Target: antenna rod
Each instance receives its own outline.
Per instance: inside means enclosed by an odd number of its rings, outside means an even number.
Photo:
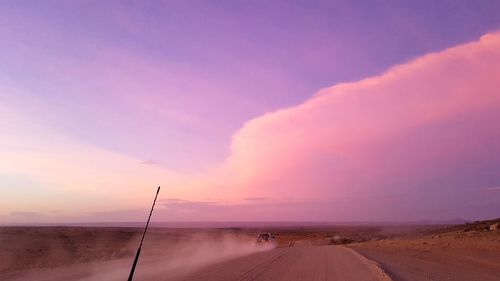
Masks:
[[[158,186],[158,187],[155,198],[154,199],[153,204],[150,211],[146,226],[145,227],[140,243],[139,247],[136,254],[132,267],[130,274],[128,278],[128,281],[132,281],[133,279],[134,272],[139,258],[142,246],[144,239],[150,220],[156,201],[160,190],[160,186]]]

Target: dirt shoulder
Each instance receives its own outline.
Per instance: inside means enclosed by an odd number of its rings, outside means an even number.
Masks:
[[[384,270],[396,281],[401,280],[455,280],[462,281],[478,280],[489,281],[500,280],[500,231],[466,231],[461,230],[409,239],[394,239],[365,242],[349,245],[354,249],[366,257],[379,263]]]

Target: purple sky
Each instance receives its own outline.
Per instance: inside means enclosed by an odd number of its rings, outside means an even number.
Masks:
[[[162,195],[164,200],[175,199],[178,212],[158,218],[196,220],[208,209],[213,211],[201,219],[220,220],[260,220],[269,218],[261,214],[252,215],[251,206],[263,205],[274,220],[294,220],[287,208],[313,214],[303,220],[346,220],[482,218],[500,214],[500,206],[495,203],[500,185],[497,110],[496,96],[487,91],[497,87],[494,83],[473,95],[484,103],[475,107],[453,106],[465,100],[451,85],[459,76],[451,65],[458,64],[470,74],[494,72],[496,68],[473,55],[476,51],[483,57],[494,56],[483,50],[484,41],[474,48],[464,48],[457,51],[471,66],[448,58],[445,49],[478,41],[480,37],[500,29],[500,1],[271,1],[26,1],[4,1],[0,7],[0,114],[2,127],[0,186],[5,202],[0,209],[0,222],[91,220],[106,220],[106,216],[94,216],[95,212],[124,213],[120,216],[110,215],[109,220],[137,219],[123,210],[134,209],[138,219],[151,196],[139,195],[159,184],[176,187]],[[432,89],[414,95],[430,101],[417,109],[407,107],[405,99],[390,101],[394,106],[421,113],[409,118],[374,112],[356,100],[320,105],[313,98],[318,90],[347,82],[355,82],[370,77],[378,77],[395,65],[411,69],[397,77],[421,83],[442,83],[439,93],[450,93],[446,102],[437,99]],[[358,134],[358,129],[371,136],[372,129],[353,119],[351,115],[378,121],[372,125],[382,129],[362,145],[352,145],[367,136]],[[376,194],[399,197],[406,205],[397,216],[391,208],[380,210],[386,199]],[[384,80],[388,94],[373,102],[373,106],[387,107],[383,100],[397,90],[403,95],[412,90]],[[410,62],[430,53],[438,53],[439,59],[428,59],[429,71],[416,70]],[[345,206],[346,199],[361,204],[353,215],[342,215],[330,205]],[[367,173],[372,181],[359,181],[345,173]],[[283,126],[280,110],[288,110],[293,122]],[[238,210],[232,218],[220,214],[232,208]],[[475,89],[478,78],[462,85]],[[297,107],[313,104],[307,114]],[[319,139],[328,140],[334,149],[327,148]],[[463,131],[475,129],[473,140]],[[426,72],[434,73],[439,77],[421,77]],[[307,122],[297,115],[318,118]],[[378,91],[373,87],[366,90],[367,96]],[[285,161],[275,158],[282,149]],[[492,83],[484,74],[480,83]],[[349,143],[349,152],[342,153],[345,143]],[[373,174],[379,165],[387,169]],[[259,200],[245,200],[246,197],[264,197]],[[396,126],[393,118],[406,121]],[[471,204],[467,213],[458,210]]]

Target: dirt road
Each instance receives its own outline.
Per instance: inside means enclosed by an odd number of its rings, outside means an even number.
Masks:
[[[377,266],[361,256],[353,250],[339,246],[302,246],[286,248],[276,248],[271,250],[219,261],[214,263],[196,267],[179,265],[175,267],[165,267],[166,261],[158,260],[142,261],[138,266],[134,280],[139,281],[163,280],[168,281],[180,281],[184,280],[195,281],[199,280],[208,281],[222,281],[271,280],[276,281],[283,280],[292,281],[297,280],[346,281],[353,280],[376,281],[389,280]],[[36,270],[19,275],[15,274],[8,276],[3,276],[4,280],[36,280],[41,281],[84,280],[88,281],[101,280],[126,280],[130,266],[131,260],[120,260],[122,261],[106,262],[97,264],[72,266],[50,270]]]
[[[291,281],[296,280],[329,280],[336,281],[363,280],[367,281],[384,280],[390,280],[372,263],[350,249],[338,246],[308,246],[302,247],[280,248],[265,252],[255,254],[208,266],[197,271],[175,280],[216,280],[220,281],[225,280],[237,280],[241,281],[252,280],[272,280],[276,281],[283,280]],[[171,280],[167,278],[163,280]]]

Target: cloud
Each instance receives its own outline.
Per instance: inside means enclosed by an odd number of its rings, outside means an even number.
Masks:
[[[209,170],[194,174],[177,173],[157,165],[141,165],[141,160],[101,148],[44,129],[43,118],[31,119],[7,106],[0,106],[1,123],[5,129],[0,140],[2,146],[0,167],[5,174],[25,174],[48,187],[41,189],[39,184],[29,184],[32,196],[24,205],[38,207],[45,217],[55,208],[65,210],[59,221],[70,219],[92,221],[115,220],[142,220],[147,214],[152,195],[158,183],[165,187],[159,195],[180,198],[159,200],[165,207],[154,211],[159,220],[325,220],[444,219],[459,217],[476,219],[495,215],[500,212],[498,192],[472,192],[471,189],[484,190],[484,186],[496,186],[500,180],[500,79],[500,33],[490,33],[476,41],[424,56],[392,68],[378,76],[323,89],[301,104],[265,114],[249,121],[233,135],[230,155],[225,162]],[[8,198],[15,198],[24,182],[16,178],[5,188]],[[19,207],[19,201],[9,200],[0,209],[5,215]],[[4,85],[5,92],[15,95],[23,91],[15,91]]]
[[[16,212],[11,212],[10,215],[16,217],[29,218],[33,218],[42,216],[42,214],[37,212],[25,211],[14,211]]]
[[[159,201],[161,202],[158,202],[167,208],[167,209],[172,210],[178,212],[199,210],[202,209],[209,209],[213,207],[217,207],[221,204],[217,202],[201,201],[194,201],[179,199],[171,198],[169,199],[164,199]]]
[[[491,187],[487,188],[487,190],[492,191],[500,191],[500,186],[494,186],[496,187]]]
[[[155,216],[157,220],[216,221],[261,221],[286,220],[287,215],[295,220],[325,220],[327,217],[317,212],[318,207],[323,210],[327,210],[327,206],[322,202],[289,201],[280,201],[274,200],[271,202],[262,202],[265,198],[253,198],[244,202],[224,202],[202,201],[194,201],[178,199],[167,199],[159,201],[166,208],[157,208]],[[317,216],[310,217],[312,212]]]
[[[266,199],[265,197],[247,197],[245,198],[244,199],[244,200],[249,201],[262,201]]]
[[[381,217],[409,216],[413,214],[429,215],[430,211],[440,209],[439,214],[443,216],[460,211],[460,205],[468,200],[466,196],[462,196],[460,190],[487,181],[500,180],[498,175],[500,151],[498,144],[500,140],[500,62],[500,33],[483,35],[479,41],[461,45],[436,53],[429,54],[404,64],[393,67],[381,75],[356,82],[340,84],[321,90],[310,99],[299,105],[269,113],[249,121],[233,137],[231,148],[232,153],[227,162],[236,184],[247,197],[296,198],[328,201],[352,199],[352,217],[376,214]],[[392,208],[380,208],[388,200],[386,194],[400,194],[404,198]],[[393,213],[399,206],[401,213]]]

